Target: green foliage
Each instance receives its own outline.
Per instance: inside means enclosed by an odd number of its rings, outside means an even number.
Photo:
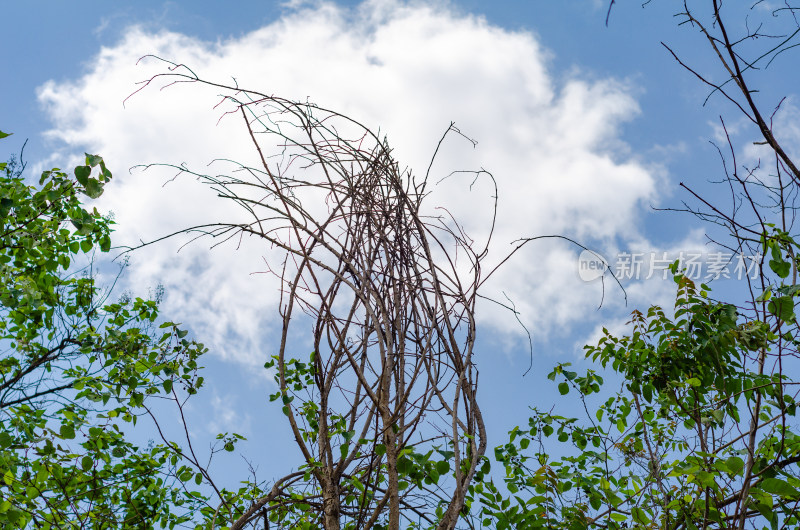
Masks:
[[[772,528],[796,520],[800,491],[800,474],[797,467],[800,439],[789,420],[796,416],[796,403],[789,386],[795,384],[779,374],[769,375],[746,359],[763,354],[786,336],[778,337],[764,321],[740,322],[735,307],[709,300],[706,285],[699,288],[685,276],[676,273],[677,296],[673,318],[655,305],[645,314],[635,310],[629,323],[633,331],[619,339],[606,331],[596,346],[586,346],[586,356],[613,370],[624,382],[621,391],[603,400],[599,396],[604,380],[591,369],[582,377],[562,363],[548,377],[558,383],[560,393],[578,396],[588,413],[584,421],[535,410],[527,428],[514,427],[506,444],[497,448],[494,455],[505,470],[504,489],[490,481],[475,485],[473,495],[480,500],[483,524],[497,528],[729,528],[733,517],[745,518],[758,528]],[[561,459],[553,459],[548,456],[551,438],[557,438]],[[787,296],[794,296],[796,289],[778,288]],[[597,412],[589,414],[594,403]]]
[[[91,264],[94,251],[107,252],[111,247],[111,219],[83,206],[81,197],[98,198],[112,175],[100,156],[86,154],[85,165],[75,168],[74,179],[58,168],[43,172],[37,186],[27,185],[15,160],[0,167],[0,280],[0,512],[0,526],[19,528],[100,528],[171,527],[188,520],[200,496],[188,493],[171,477],[180,458],[173,445],[152,445],[141,449],[126,439],[125,428],[149,411],[147,403],[154,396],[173,397],[176,393],[195,393],[203,381],[196,374],[203,346],[185,338],[187,332],[171,322],[159,323],[157,301],[127,296],[108,304],[109,293],[97,286]],[[88,263],[83,269],[77,268],[80,261]]]

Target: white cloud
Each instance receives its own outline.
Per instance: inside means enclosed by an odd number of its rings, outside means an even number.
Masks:
[[[49,82],[40,88],[40,99],[55,123],[48,136],[64,144],[65,153],[100,152],[116,173],[101,206],[114,211],[118,223],[118,244],[151,239],[192,224],[228,219],[239,214],[233,205],[217,199],[211,191],[183,177],[163,186],[176,171],[159,169],[124,171],[137,164],[167,162],[205,171],[211,159],[255,160],[245,132],[236,119],[220,118],[218,90],[189,84],[146,89],[121,104],[142,80],[164,69],[158,61],[138,58],[150,53],[187,65],[204,78],[229,82],[233,76],[241,86],[334,108],[388,134],[400,162],[423,174],[438,139],[451,121],[479,143],[475,150],[468,142],[449,141],[434,166],[434,181],[455,170],[485,168],[498,180],[500,204],[495,245],[489,260],[500,261],[516,238],[561,233],[590,244],[619,245],[642,239],[639,227],[646,206],[658,199],[655,171],[629,155],[620,137],[619,125],[639,112],[629,87],[619,80],[586,81],[575,75],[558,84],[550,70],[553,59],[532,34],[494,27],[481,18],[452,12],[448,7],[379,0],[349,10],[329,3],[292,7],[276,22],[239,37],[212,43],[168,31],[152,32],[131,26],[117,45],[102,49],[85,75],[70,83]],[[246,242],[236,251],[231,243],[208,253],[209,239],[178,250],[178,241],[168,241],[134,254],[131,281],[141,287],[163,282],[168,312],[185,316],[200,337],[227,356],[260,364],[273,352],[278,324],[276,279],[261,272],[270,250]],[[578,251],[561,244],[532,243],[487,284],[487,294],[503,300],[503,291],[512,297],[525,323],[538,335],[585,319],[583,308],[595,308],[598,293],[578,280],[576,262]],[[449,178],[430,199],[445,204],[478,240],[485,235],[491,213],[490,187],[483,185],[469,191],[468,183]],[[519,333],[510,315],[487,304],[480,309],[482,321],[503,332]]]
[[[215,390],[212,395],[210,405],[212,410],[206,416],[208,423],[204,426],[208,433],[215,434],[226,432],[247,433],[251,432],[251,417],[248,413],[241,414],[235,398],[232,394],[227,394],[221,397]]]

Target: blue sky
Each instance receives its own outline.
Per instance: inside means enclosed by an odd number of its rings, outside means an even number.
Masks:
[[[607,4],[599,0],[413,2],[382,0],[365,3],[194,2],[3,2],[0,17],[5,22],[0,61],[5,73],[0,112],[0,129],[16,134],[5,148],[17,150],[27,137],[26,157],[31,167],[70,166],[83,151],[103,154],[116,177],[98,206],[116,214],[119,244],[151,239],[196,222],[236,214],[197,184],[182,181],[163,186],[174,174],[161,170],[128,170],[132,165],[165,162],[203,168],[214,157],[242,159],[252,156],[233,123],[219,122],[213,92],[150,88],[123,102],[160,65],[136,59],[152,52],[188,64],[209,77],[228,81],[232,75],[267,92],[339,108],[388,133],[404,163],[420,168],[450,120],[479,142],[475,150],[469,144],[449,143],[437,164],[443,176],[454,169],[486,167],[499,179],[501,216],[494,258],[500,260],[515,238],[549,234],[570,235],[610,259],[620,252],[668,252],[673,259],[681,252],[705,250],[704,226],[688,215],[655,212],[651,207],[677,207],[690,197],[677,186],[682,181],[712,196],[720,191],[707,183],[718,176],[720,162],[713,146],[719,114],[726,113],[738,146],[755,138],[724,101],[714,97],[703,107],[708,91],[670,58],[662,40],[702,69],[714,66],[697,32],[675,25],[676,2],[616,2],[608,28],[604,24]],[[259,367],[275,349],[276,285],[258,273],[272,254],[259,247],[209,249],[198,243],[178,252],[179,242],[168,242],[133,255],[125,287],[143,293],[160,283],[166,287],[165,314],[192,327],[197,338],[210,346],[207,392],[192,404],[192,426],[198,438],[226,430],[242,432],[252,440],[243,451],[268,476],[286,471],[285,460],[292,454],[279,409],[266,403],[272,384]],[[670,281],[626,279],[627,307],[619,290],[606,281],[605,305],[599,310],[600,282],[582,283],[577,272],[578,248],[550,242],[532,245],[516,257],[487,289],[498,299],[509,294],[534,337],[533,370],[523,377],[530,361],[525,335],[509,314],[487,306],[481,309],[481,389],[493,447],[515,423],[525,423],[528,405],[546,409],[558,400],[554,389],[540,384],[555,362],[577,361],[581,345],[595,338],[601,325],[620,330],[630,309],[669,301],[673,292]],[[795,112],[799,72],[787,57],[765,72],[759,87],[767,109],[787,94],[786,113]],[[486,223],[486,194],[465,192],[444,188],[440,195],[478,236]],[[728,282],[721,291],[735,292],[736,282]],[[790,142],[800,135],[787,124]]]

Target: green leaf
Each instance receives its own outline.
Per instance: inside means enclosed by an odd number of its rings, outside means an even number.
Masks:
[[[564,382],[561,382],[558,386],[559,391],[561,395],[566,395],[569,391],[569,387],[568,383]]]
[[[769,266],[779,277],[783,279],[788,277],[790,273],[791,269],[791,264],[785,260],[781,257],[780,259],[771,259],[769,262]]]
[[[88,179],[84,185],[86,195],[93,199],[100,197],[103,193],[103,183],[102,183],[95,179]]]
[[[89,166],[94,167],[103,162],[103,158],[101,156],[97,155],[92,155],[87,153],[85,154],[86,158],[86,164]]]
[[[15,203],[12,199],[6,198],[2,198],[0,201],[0,218],[5,218],[9,214]]]
[[[10,447],[13,442],[13,438],[7,431],[3,430],[0,433],[0,448],[4,449]]]
[[[797,498],[800,492],[785,481],[777,478],[765,478],[759,485],[762,490],[772,494],[783,496],[781,497]]]
[[[75,433],[73,425],[69,424],[62,424],[60,428],[60,437],[64,439],[75,439]]]
[[[2,131],[0,131],[0,139],[5,138],[13,134],[14,133],[6,133]]]
[[[100,250],[103,252],[107,252],[110,250],[111,246],[111,241],[109,237],[104,237],[99,240],[100,246]]]
[[[405,475],[409,474],[413,468],[413,462],[408,457],[402,456],[397,461],[397,470],[399,474]]]
[[[791,285],[783,286],[777,289],[777,292],[782,295],[793,296],[800,293],[800,284]]]
[[[737,456],[732,456],[725,460],[725,463],[729,473],[733,475],[738,475],[743,470],[744,464],[744,460]]]
[[[91,168],[88,166],[76,166],[74,170],[74,175],[75,173],[76,178],[81,185],[85,187],[89,181],[89,177],[91,173]]]
[[[794,322],[795,319],[793,298],[786,296],[781,296],[770,301],[768,305],[768,311],[781,320],[789,323]]]
[[[634,522],[645,525],[650,523],[650,519],[646,512],[642,509],[638,507],[632,507],[631,512]]]
[[[756,302],[760,302],[767,301],[771,298],[772,294],[772,291],[768,288],[755,299]]]

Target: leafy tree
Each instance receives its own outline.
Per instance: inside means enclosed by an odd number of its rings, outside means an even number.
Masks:
[[[93,273],[93,254],[110,250],[112,220],[83,206],[83,197],[98,198],[112,176],[101,157],[86,154],[85,164],[75,168],[73,178],[57,168],[43,172],[37,186],[27,184],[17,159],[0,165],[0,318],[0,526],[15,528],[117,528],[172,527],[188,520],[199,495],[188,492],[182,482],[196,477],[183,466],[183,452],[175,443],[136,447],[125,435],[142,415],[149,414],[151,398],[193,394],[202,383],[196,364],[205,347],[186,338],[187,331],[170,322],[159,323],[158,301],[124,295],[112,303],[110,291],[99,287]]]
[[[760,321],[738,322],[736,307],[709,300],[706,286],[699,287],[679,272],[675,277],[678,291],[673,318],[655,305],[645,313],[633,311],[631,334],[618,338],[607,332],[597,345],[587,347],[587,356],[624,377],[623,389],[600,403],[583,421],[537,410],[526,428],[514,428],[507,443],[495,449],[496,458],[505,467],[507,495],[490,482],[475,489],[482,502],[483,515],[498,528],[623,528],[632,526],[666,528],[733,528],[742,524],[796,527],[800,497],[800,438],[797,431],[796,381],[781,373],[766,373],[748,360],[782,339]],[[591,369],[581,376],[561,363],[548,377],[558,383],[559,393],[577,395],[588,412],[602,388],[603,378]],[[573,448],[569,455],[558,460],[548,457],[549,436]]]
[[[642,528],[693,529],[796,528],[800,523],[800,443],[797,415],[798,321],[795,313],[800,251],[794,225],[800,171],[781,137],[786,131],[777,125],[783,99],[767,103],[755,85],[762,70],[780,63],[800,35],[795,6],[788,2],[772,11],[769,18],[756,21],[751,9],[743,25],[735,26],[728,21],[743,6],[711,2],[684,2],[678,15],[685,27],[694,29],[722,68],[706,75],[666,44],[670,55],[710,89],[710,96],[722,96],[751,124],[750,137],[763,150],[757,163],[737,163],[738,148],[728,135],[724,119],[720,120],[729,145],[718,151],[723,162],[724,195],[733,198],[727,206],[717,196],[707,198],[682,184],[699,203],[684,210],[725,229],[718,244],[736,253],[756,257],[756,279],[746,276],[747,288],[735,305],[712,300],[707,285],[697,286],[673,267],[678,290],[673,316],[658,306],[632,313],[630,334],[618,338],[606,331],[598,344],[586,347],[587,355],[624,381],[620,391],[601,400],[603,378],[592,369],[581,375],[560,364],[550,375],[562,393],[577,396],[585,406],[586,418],[578,419],[536,410],[526,426],[511,430],[508,442],[496,449],[496,459],[505,467],[504,488],[490,481],[473,487],[485,524],[499,528]],[[554,449],[564,458],[549,458]]]

